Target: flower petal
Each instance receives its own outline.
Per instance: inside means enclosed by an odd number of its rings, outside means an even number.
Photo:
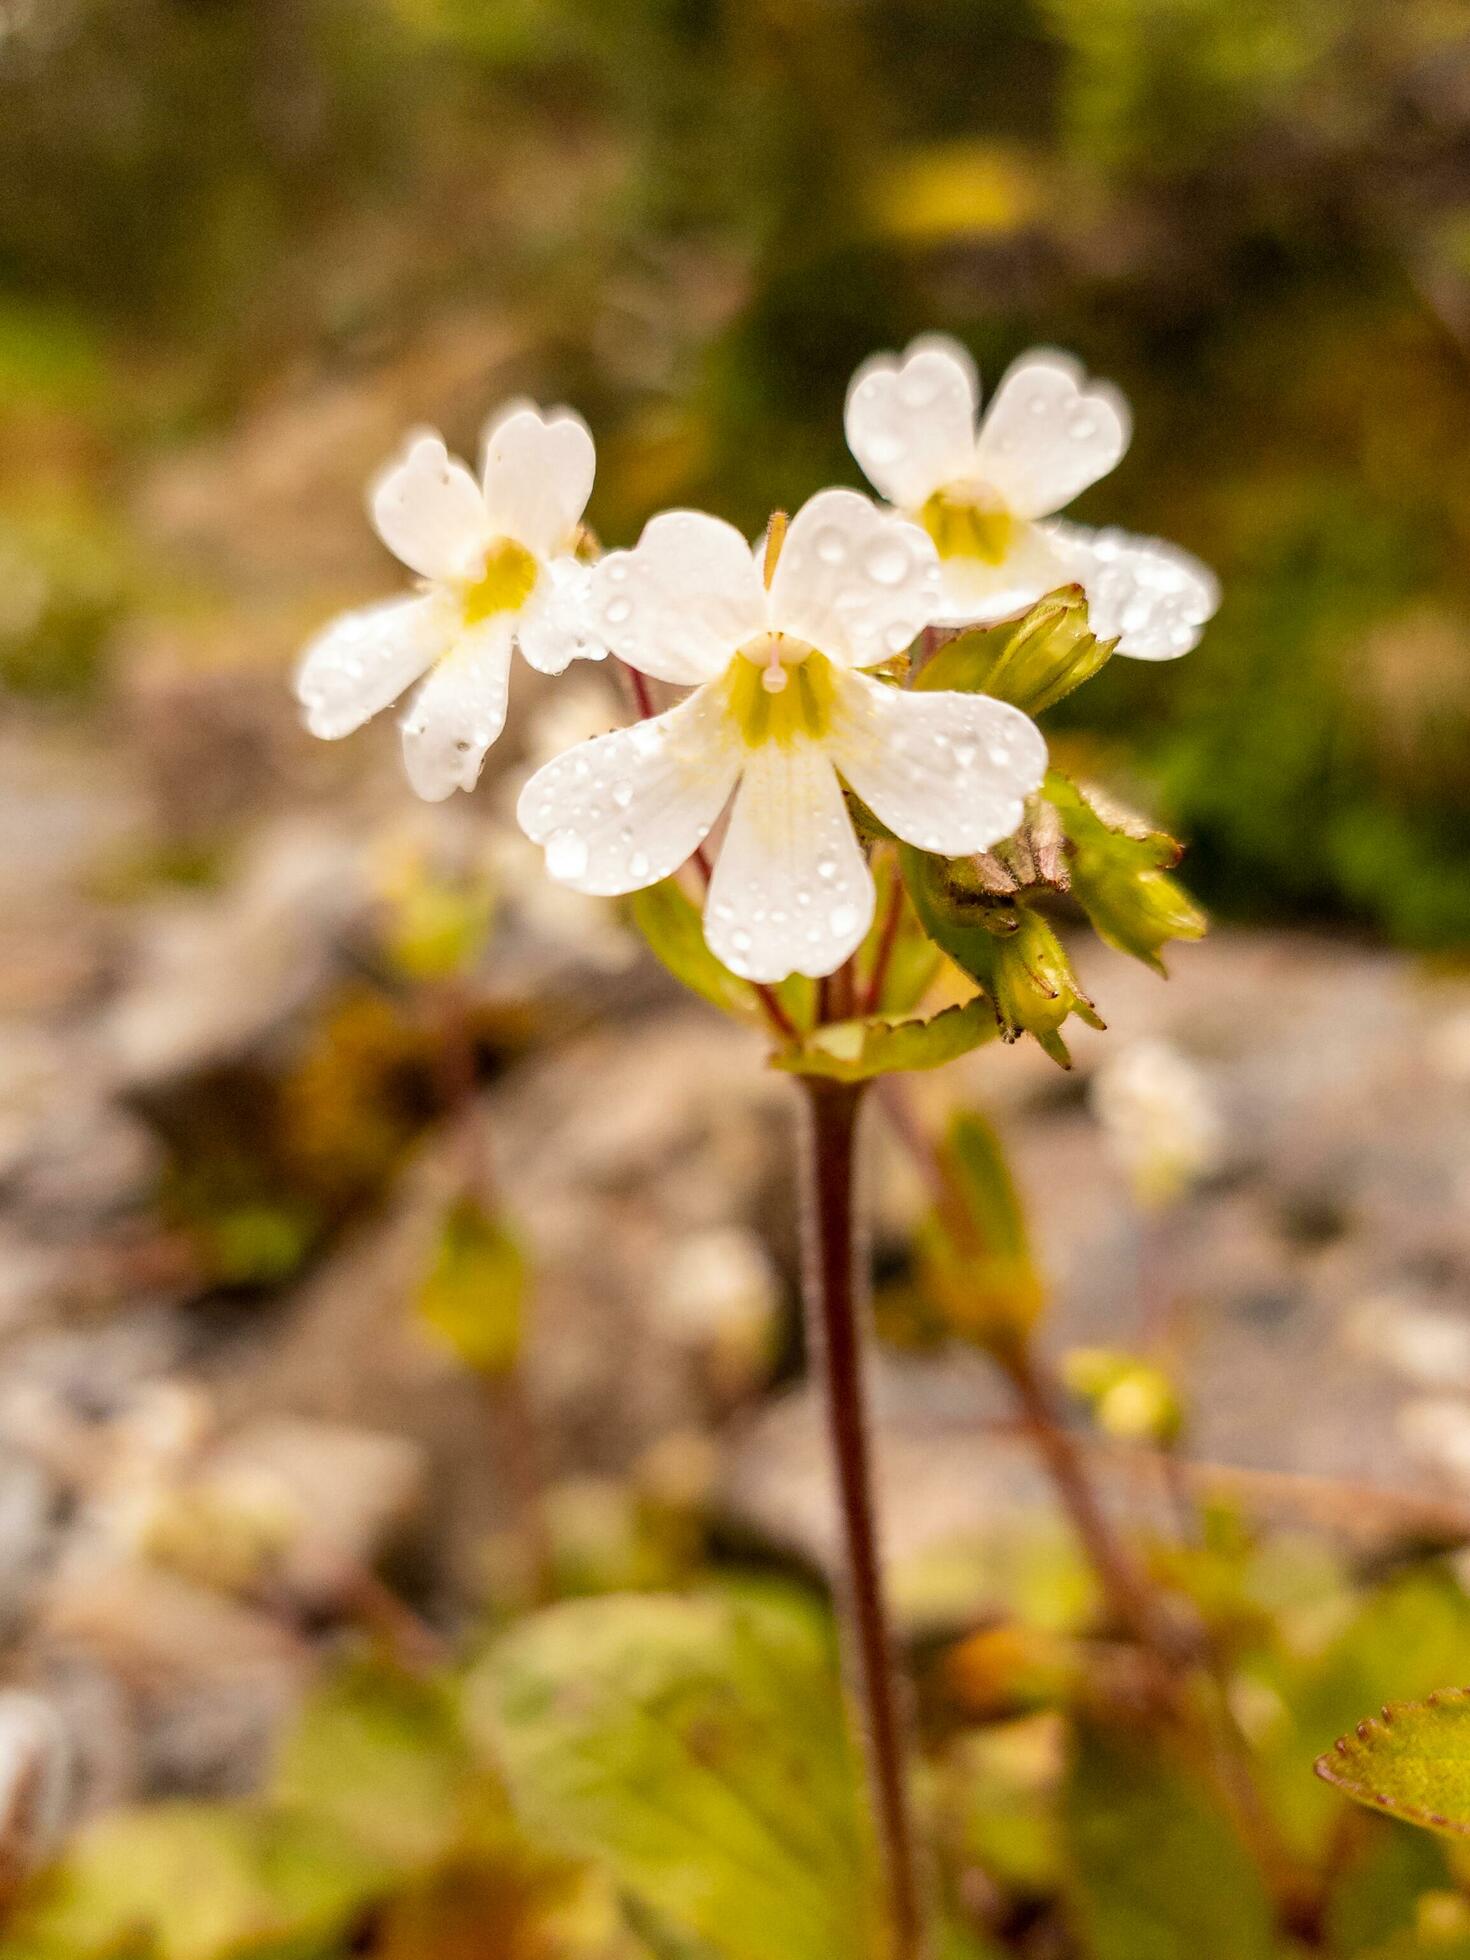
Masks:
[[[1033,722],[1017,708],[985,696],[952,692],[914,693],[855,673],[839,677],[837,709],[828,750],[848,784],[892,831],[921,850],[952,856],[984,850],[1014,832],[1021,820],[1026,797],[1039,787],[1047,766],[1046,743]]]
[[[978,434],[973,472],[1020,517],[1040,517],[1061,509],[1084,489],[1114,468],[1127,448],[1132,422],[1124,397],[1106,383],[1086,384],[1081,365],[1057,350],[1038,349],[1021,356],[1003,376]]]
[[[874,666],[903,651],[936,614],[940,587],[938,558],[926,532],[850,490],[833,489],[818,493],[803,506],[792,522],[776,566],[769,596],[770,625],[813,645],[838,662],[855,667]]]
[[[912,343],[901,360],[889,355],[875,357],[858,370],[848,390],[845,424],[848,446],[871,482],[892,503],[911,510],[923,504],[938,487],[972,475],[979,385],[973,362],[964,348],[945,337],[931,336]]]
[[[1116,529],[1095,530],[1060,522],[1043,526],[1065,568],[1065,578],[1082,583],[1088,597],[1090,629],[1101,639],[1120,635],[1117,653],[1154,661],[1172,659],[1192,650],[1218,606],[1221,592],[1213,572],[1191,554],[1163,541],[1138,537]]]
[[[549,675],[562,674],[573,659],[602,660],[607,650],[595,640],[590,615],[591,569],[570,558],[556,558],[543,568],[536,590],[517,619],[516,638],[521,652],[530,665]]]
[[[846,808],[834,767],[824,748],[807,742],[787,745],[772,742],[750,752],[706,901],[704,934],[711,949],[735,974],[760,982],[777,982],[794,971],[815,977],[833,972],[860,944],[872,920],[875,902],[873,881]]]
[[[542,559],[568,550],[590,495],[595,471],[595,450],[591,434],[580,417],[568,409],[556,409],[546,416],[533,406],[514,404],[486,429],[482,470],[484,500],[494,534],[508,536]]]
[[[312,734],[330,741],[350,734],[383,709],[424,672],[446,645],[444,615],[434,596],[423,596],[381,603],[347,612],[311,639],[302,656],[295,676],[295,693],[305,712],[305,724]]]
[[[371,490],[371,514],[380,537],[401,561],[422,576],[436,581],[468,576],[491,536],[483,497],[472,475],[462,464],[449,456],[439,435],[426,431],[412,438],[402,458],[378,476]]]
[[[500,734],[506,717],[512,639],[506,619],[498,618],[460,636],[417,693],[401,726],[404,763],[413,790],[427,801],[441,801],[456,789],[473,790],[489,747]]]
[[[694,684],[722,673],[736,649],[762,631],[766,622],[765,592],[750,546],[733,526],[700,512],[677,510],[659,514],[647,524],[635,549],[611,553],[593,569],[592,617],[597,635],[621,660],[650,676],[681,684]]]
[[[578,744],[537,771],[524,786],[517,804],[517,819],[529,837],[546,848],[546,869],[553,878],[579,891],[606,896],[628,893],[668,877],[694,853],[724,807],[740,768],[741,750],[714,690],[701,688],[668,712]]]
[[[996,621],[1031,604],[1051,590],[1078,578],[1050,534],[1052,527],[1023,522],[1016,525],[1006,556],[997,564],[966,554],[941,558],[941,598],[935,620],[947,624],[980,624]]]

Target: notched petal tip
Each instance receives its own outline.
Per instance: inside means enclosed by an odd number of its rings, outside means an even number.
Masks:
[[[960,345],[944,336],[926,336],[911,343],[903,356],[877,355],[858,370],[849,386],[844,419],[849,448],[875,487],[892,502],[904,508],[917,508],[937,489],[970,473],[980,386],[974,364]]]

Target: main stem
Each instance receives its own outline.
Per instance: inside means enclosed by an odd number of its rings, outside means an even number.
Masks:
[[[837,1479],[843,1535],[845,1591],[852,1663],[863,1708],[869,1786],[883,1857],[895,1960],[917,1960],[923,1951],[923,1919],[915,1842],[909,1805],[904,1722],[882,1589],[863,1366],[862,1291],[858,1278],[854,1207],[855,1146],[862,1086],[809,1077],[803,1083],[808,1102],[805,1302],[808,1346],[812,1364],[821,1368],[829,1440]]]

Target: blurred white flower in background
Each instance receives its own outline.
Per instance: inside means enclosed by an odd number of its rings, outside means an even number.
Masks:
[[[1061,522],[1053,515],[1117,465],[1127,447],[1132,425],[1125,400],[1106,383],[1088,383],[1076,361],[1053,349],[1035,349],[1017,359],[1003,377],[977,432],[981,384],[966,349],[942,336],[914,341],[901,359],[886,355],[873,358],[856,373],[847,396],[846,429],[849,448],[878,492],[931,533],[943,570],[943,618],[954,624],[1001,619],[1063,585],[1081,583],[1087,595],[1091,630],[1101,639],[1119,638],[1118,653],[1151,660],[1175,658],[1194,647],[1220,599],[1215,576],[1194,557],[1165,542]]]
[[[43,1697],[17,1689],[0,1690],[0,1896],[5,1896],[21,1877],[44,1861],[57,1847],[69,1807],[75,1768],[73,1744],[57,1710]]]
[[[1220,1165],[1225,1140],[1224,1123],[1207,1079],[1181,1052],[1160,1040],[1140,1040],[1120,1049],[1098,1068],[1089,1090],[1090,1105],[1113,1155],[1129,1177],[1140,1204],[1151,1207],[1163,1206],[1183,1195]]]
[[[700,1358],[716,1391],[734,1397],[756,1386],[766,1376],[775,1354],[781,1293],[780,1281],[765,1246],[754,1231],[732,1225],[692,1233],[673,1244],[654,1285],[653,1304],[662,1331]]]
[[[513,650],[546,674],[561,673],[573,659],[603,657],[586,632],[586,569],[574,555],[580,521],[591,491],[596,461],[592,437],[579,417],[561,408],[544,417],[535,407],[512,403],[487,426],[480,483],[430,431],[413,436],[403,456],[378,479],[370,496],[373,521],[385,544],[425,582],[417,596],[372,605],[343,615],[311,641],[302,658],[295,686],[310,732],[329,740],[352,733],[427,673],[401,725],[405,766],[415,792],[433,802],[475,786],[485,755],[504,727]]]
[[[694,691],[667,712],[579,745],[537,771],[522,793],[517,814],[525,832],[544,847],[550,876],[582,892],[617,896],[667,878],[698,849],[734,791],[735,799],[707,898],[703,925],[710,948],[733,972],[759,983],[833,972],[864,939],[876,904],[873,880],[842,795],[845,782],[897,835],[926,850],[955,855],[983,850],[1014,830],[1046,767],[1046,745],[1032,722],[1012,706],[977,695],[908,692],[864,674],[904,651],[933,616],[938,597],[938,562],[927,534],[849,490],[828,490],[812,498],[767,548],[765,566],[734,527],[700,512],[672,511],[652,519],[634,550],[613,553],[594,568],[591,611],[599,637],[630,667]]]

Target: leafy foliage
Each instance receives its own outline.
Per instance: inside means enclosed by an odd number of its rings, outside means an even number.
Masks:
[[[1419,1703],[1386,1703],[1379,1717],[1367,1717],[1316,1762],[1317,1775],[1356,1800],[1397,1818],[1449,1835],[1470,1836],[1470,1690],[1444,1690]]]
[[[704,1940],[722,1960],[826,1960],[835,1952],[860,1956],[872,1951],[871,1893],[832,1654],[820,1626],[789,1606],[690,1598],[630,1596],[564,1604],[525,1622],[501,1641],[478,1672],[475,1700],[522,1817],[553,1840],[606,1859],[620,1881],[657,1912]]]
[[[433,1260],[418,1297],[419,1314],[436,1335],[448,1343],[466,1366],[487,1377],[503,1376],[514,1367],[520,1353],[526,1286],[526,1266],[523,1252],[503,1219],[488,1214],[472,1197],[458,1199],[444,1219]]]

